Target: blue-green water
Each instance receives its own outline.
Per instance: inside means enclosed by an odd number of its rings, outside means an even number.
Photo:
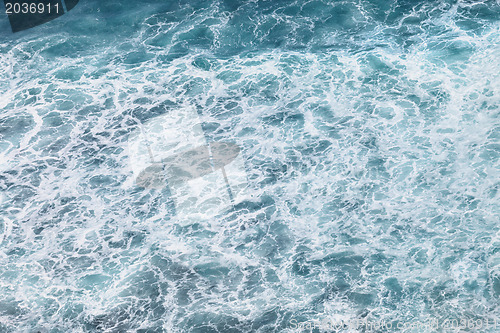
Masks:
[[[460,332],[473,332],[481,322],[483,332],[500,332],[500,176],[500,1],[433,1],[357,0],[335,1],[81,1],[76,8],[60,18],[38,27],[12,35],[6,15],[0,16],[0,332],[334,332],[326,327],[313,327],[315,322],[393,322],[393,329],[362,326],[346,328],[344,332],[446,332],[446,328],[410,327],[408,323],[465,319],[474,324]],[[139,124],[187,106],[197,108],[207,139],[236,141],[242,150],[251,197],[208,223],[190,221],[177,213],[168,189],[143,189],[135,185],[127,149],[129,136]]]

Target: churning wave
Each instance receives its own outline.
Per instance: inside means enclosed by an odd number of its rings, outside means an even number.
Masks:
[[[465,320],[486,332],[498,332],[500,325],[499,155],[500,151],[500,2],[454,0],[238,1],[81,1],[70,13],[41,26],[12,35],[6,16],[0,22],[0,332],[325,332],[318,322],[352,323],[358,321],[395,323]],[[170,186],[146,188],[137,185],[130,145],[135,132],[181,110],[193,110],[189,119],[200,123],[196,137],[203,142],[234,142],[239,147],[240,173],[245,175],[245,197],[210,215],[197,210],[195,218],[179,208],[179,199]],[[445,331],[443,325],[435,329],[405,325],[391,331],[418,332]],[[344,328],[346,332],[390,331],[385,327],[360,326]],[[195,200],[209,200],[214,193],[199,191]],[[187,126],[181,121],[169,128],[181,134]]]

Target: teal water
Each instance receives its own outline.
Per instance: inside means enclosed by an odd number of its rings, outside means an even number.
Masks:
[[[463,331],[500,332],[499,156],[500,152],[500,3],[496,1],[390,1],[374,0],[320,1],[152,1],[130,2],[82,0],[72,11],[47,24],[13,35],[6,16],[0,16],[0,332],[332,332],[336,331],[313,323],[393,322],[395,327],[345,327],[344,332],[447,332],[446,320],[465,320],[473,325]],[[168,189],[143,189],[135,185],[127,149],[128,138],[138,125],[188,105],[197,109],[207,139],[236,141],[242,149],[251,198],[218,215],[211,223],[193,222],[178,214]],[[439,328],[408,325],[438,320]]]

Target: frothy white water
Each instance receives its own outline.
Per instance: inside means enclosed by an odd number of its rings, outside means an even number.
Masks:
[[[492,280],[498,270],[498,141],[500,93],[499,29],[497,24],[480,36],[469,36],[452,28],[447,43],[462,44],[467,51],[453,58],[432,39],[404,50],[396,45],[357,52],[341,51],[310,53],[280,50],[216,59],[208,51],[162,63],[161,54],[132,67],[113,60],[121,45],[73,59],[47,58],[42,53],[30,51],[35,45],[50,45],[58,36],[25,42],[0,55],[10,69],[0,74],[2,97],[0,101],[2,132],[0,147],[7,147],[2,158],[0,191],[4,191],[1,266],[2,321],[10,328],[81,330],[82,323],[108,331],[157,326],[173,332],[215,316],[228,317],[247,328],[257,321],[286,325],[289,315],[311,314],[316,320],[337,316],[356,319],[363,314],[376,319],[445,317],[457,314],[482,317],[499,315]],[[176,205],[169,191],[134,187],[128,143],[136,127],[190,104],[199,111],[204,135],[213,141],[235,140],[241,145],[245,171],[253,197],[233,210],[221,211],[212,228],[197,222],[187,225],[176,214]],[[211,199],[214,194],[198,192],[199,200]],[[180,124],[176,132],[183,132],[185,124]]]

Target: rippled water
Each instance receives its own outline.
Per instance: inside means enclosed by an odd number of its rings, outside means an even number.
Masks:
[[[499,155],[500,151],[500,1],[405,0],[287,1],[81,1],[75,9],[50,23],[12,35],[5,14],[0,21],[0,332],[325,332],[310,323],[327,320],[351,322],[357,320],[396,322],[461,319],[489,322],[484,332],[500,331]],[[247,198],[214,216],[194,220],[178,211],[170,187],[146,189],[136,186],[128,145],[131,135],[144,123],[189,107],[197,111],[206,141],[232,141],[240,146],[247,180]],[[391,331],[430,332],[429,327],[406,328]],[[351,332],[368,332],[367,327],[356,327]]]

